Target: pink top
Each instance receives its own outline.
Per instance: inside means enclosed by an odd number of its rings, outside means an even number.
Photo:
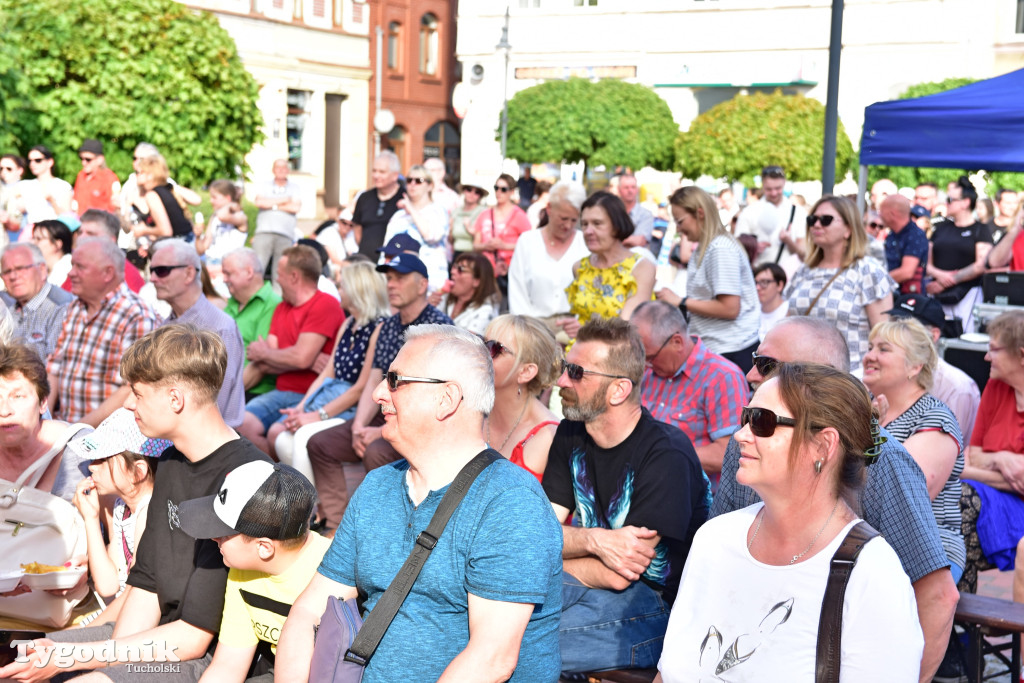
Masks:
[[[513,463],[523,468],[535,476],[542,483],[543,473],[537,473],[525,465],[523,452],[525,444],[537,433],[543,428],[549,425],[558,425],[559,421],[546,421],[540,423],[530,430],[526,436],[519,442],[515,446],[509,460]]]

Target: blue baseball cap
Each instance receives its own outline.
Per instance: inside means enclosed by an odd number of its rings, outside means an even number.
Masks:
[[[421,274],[424,278],[428,278],[428,274],[426,266],[416,255],[407,253],[400,253],[387,262],[377,266],[376,270],[380,272],[385,272],[392,270],[404,274],[415,272]]]
[[[391,258],[405,252],[419,253],[421,245],[421,243],[407,233],[401,233],[391,238],[386,245],[376,250],[379,253],[384,253],[386,257]]]

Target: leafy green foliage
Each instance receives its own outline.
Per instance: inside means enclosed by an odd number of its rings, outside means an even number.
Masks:
[[[935,183],[941,190],[945,189],[948,183],[956,181],[959,176],[968,174],[968,170],[962,170],[943,168],[870,166],[868,174],[870,185],[882,178],[889,178],[899,187],[914,187],[925,182]],[[897,99],[910,99],[934,94],[961,87],[976,82],[976,79],[964,78],[951,78],[936,82],[929,82],[912,85],[899,95]],[[1016,190],[1024,189],[1024,174],[1009,172],[993,172],[988,174],[987,193],[991,195],[1000,188],[1004,187]]]
[[[76,152],[84,137],[103,141],[108,165],[123,178],[130,172],[133,147],[143,141],[154,143],[166,157],[176,181],[193,186],[218,177],[236,177],[239,168],[245,169],[244,157],[261,138],[262,117],[257,107],[258,86],[238,57],[234,41],[210,13],[194,11],[172,0],[0,0],[0,143],[17,145],[23,155],[34,144],[45,144],[56,153],[56,171],[70,182],[81,167]]]
[[[770,94],[739,95],[710,109],[694,119],[688,131],[679,135],[676,144],[677,168],[687,177],[695,178],[703,174],[751,185],[764,165],[781,165],[790,180],[820,180],[823,150],[825,107],[816,100],[799,95],[785,95],[778,91]],[[852,168],[855,158],[852,145],[840,121],[837,132],[836,177],[840,180]]]
[[[635,169],[650,166],[660,170],[669,170],[673,162],[673,142],[678,130],[667,103],[648,87],[607,78],[594,83],[581,77],[564,80],[548,81],[519,92],[508,102],[508,156],[526,162],[586,162],[588,166],[628,166]],[[496,139],[501,138],[498,128]]]

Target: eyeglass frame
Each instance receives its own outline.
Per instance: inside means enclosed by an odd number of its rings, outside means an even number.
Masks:
[[[31,269],[47,265],[44,263],[34,263],[26,265],[17,266],[0,271],[0,278],[5,279],[17,273],[21,273]]]
[[[401,384],[416,383],[439,384],[444,384],[455,381],[451,380],[401,375],[394,371],[389,371],[385,373],[384,380],[386,381],[389,391],[393,392],[397,390]]]
[[[603,373],[598,371],[588,370],[579,365],[574,363],[570,363],[563,359],[561,362],[561,367],[559,375],[566,374],[572,382],[577,382],[582,381],[584,375],[588,374],[601,376],[614,379],[623,379],[631,382],[631,384],[635,384],[633,380],[626,376]],[[578,375],[576,378],[572,375]],[[578,372],[574,369],[578,368]]]
[[[660,346],[656,352],[649,357],[645,355],[645,363],[650,366],[658,356],[664,349],[667,345],[678,333],[671,333]]]
[[[175,269],[194,267],[192,264],[179,264],[177,265],[160,265],[156,266],[150,265],[149,270],[151,276],[155,276],[162,279],[171,275],[171,274]]]
[[[772,357],[764,355],[760,355],[753,351],[752,356],[752,365],[757,368],[758,372],[762,377],[766,377],[776,370],[782,362]],[[766,363],[773,363],[763,371],[761,366]]]
[[[484,341],[485,348],[487,349],[491,359],[495,360],[500,356],[502,352],[507,352],[511,355],[515,355],[512,350],[497,340],[493,339],[488,339]],[[497,349],[495,352],[495,346]]]
[[[768,438],[773,437],[778,426],[797,427],[797,419],[778,415],[773,411],[767,408],[746,406],[741,409],[740,422],[740,428],[749,425],[751,433],[758,438]],[[758,419],[754,417],[755,412],[759,415],[770,415],[773,421],[769,430],[763,426],[755,427],[754,421]]]

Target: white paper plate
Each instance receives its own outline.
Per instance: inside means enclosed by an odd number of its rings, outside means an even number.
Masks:
[[[960,338],[962,340],[971,343],[988,343],[990,339],[989,335],[980,333],[963,333]]]
[[[24,573],[20,570],[0,573],[0,593],[7,592],[15,589],[19,584],[23,574]]]
[[[22,578],[22,582],[33,590],[56,590],[69,589],[77,585],[81,577],[86,571],[86,567],[78,567],[61,571],[38,574],[25,574]]]

